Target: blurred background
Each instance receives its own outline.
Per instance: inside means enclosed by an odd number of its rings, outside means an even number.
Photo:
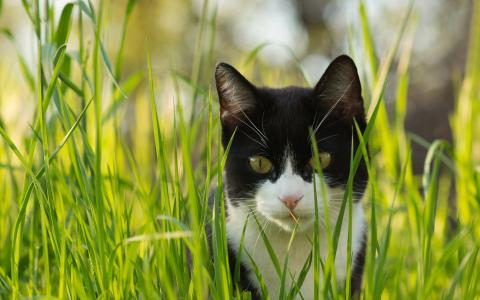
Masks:
[[[126,0],[106,4],[105,11],[103,37],[108,53],[117,53],[121,36],[125,34],[122,67],[118,80],[130,79],[137,72],[146,72],[146,51],[151,50],[154,73],[157,78],[170,78],[173,72],[181,78],[190,77],[201,64],[203,70],[197,73],[197,81],[208,87],[212,79],[212,71],[216,62],[225,61],[237,66],[248,63],[250,56],[255,55],[255,62],[277,71],[278,76],[267,82],[253,82],[277,86],[295,84],[304,85],[315,84],[331,60],[342,53],[353,53],[365,82],[368,78],[361,61],[367,58],[355,53],[356,43],[352,36],[359,36],[361,23],[357,20],[359,1],[293,0],[206,0],[137,0],[128,19],[128,28],[124,33],[121,26],[125,16]],[[465,63],[472,0],[423,0],[415,2],[411,11],[415,23],[412,53],[406,124],[407,130],[429,141],[439,138],[451,139],[449,119]],[[19,0],[3,0],[0,15],[0,116],[14,138],[19,137],[29,128],[35,108],[35,94],[25,88],[24,67],[35,70],[35,34]],[[375,43],[374,53],[385,53],[399,29],[403,17],[409,9],[409,1],[365,0],[364,5]],[[136,109],[135,101],[140,101],[138,95],[146,92],[145,84],[139,84],[129,95],[124,115],[125,134],[129,134],[129,123],[142,121],[142,116],[128,111]],[[158,90],[162,105],[167,107],[172,106],[175,86],[170,80],[162,80]],[[422,170],[425,150],[414,144],[414,165],[417,172]],[[67,51],[74,56],[78,41],[78,28],[74,25]],[[389,84],[385,96],[386,109],[392,111],[395,87]],[[210,47],[211,51],[202,61],[196,62],[195,54],[199,47]],[[54,19],[58,19],[63,6],[70,1],[55,0]],[[93,43],[94,39],[88,29],[86,43]],[[203,14],[208,14],[208,24],[201,22]],[[303,69],[306,80],[301,80],[299,69]],[[168,109],[164,109],[164,117],[171,115]],[[282,80],[282,74],[288,74],[287,80]],[[298,78],[297,82],[291,82],[292,78]],[[74,21],[79,22],[77,14]],[[205,34],[199,36],[201,29]]]

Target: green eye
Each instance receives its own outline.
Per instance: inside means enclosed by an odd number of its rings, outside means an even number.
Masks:
[[[319,155],[319,158],[320,166],[322,170],[326,168],[330,165],[331,161],[331,154],[327,152],[321,152],[317,155]],[[310,160],[310,164],[313,169],[316,169],[315,164],[315,159],[313,156]]]
[[[265,174],[268,173],[272,170],[273,166],[271,161],[265,157],[260,155],[250,156],[249,161],[250,166],[254,172],[261,174]]]

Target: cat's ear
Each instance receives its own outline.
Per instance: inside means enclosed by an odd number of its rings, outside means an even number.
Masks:
[[[314,95],[317,102],[316,105],[320,105],[323,111],[328,111],[334,118],[343,120],[352,125],[354,119],[358,122],[365,123],[365,117],[363,104],[363,100],[361,96],[361,84],[354,61],[346,55],[342,55],[333,60],[317,84],[314,89]]]
[[[222,124],[230,126],[236,126],[245,115],[255,109],[256,105],[256,87],[252,84],[231,65],[224,63],[220,63],[216,65],[215,76],[215,81],[220,104],[220,112]]]

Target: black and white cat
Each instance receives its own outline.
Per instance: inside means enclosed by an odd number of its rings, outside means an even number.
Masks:
[[[250,254],[262,275],[271,298],[277,300],[281,281],[276,271],[260,234],[260,227],[266,234],[281,264],[285,261],[285,256],[289,255],[286,286],[290,287],[293,280],[298,277],[312,249],[314,218],[314,189],[312,176],[316,176],[318,204],[320,220],[320,250],[323,260],[327,254],[327,240],[325,236],[325,219],[319,174],[313,166],[312,159],[313,154],[309,128],[313,130],[318,148],[323,177],[327,187],[326,194],[332,229],[337,219],[349,173],[352,150],[356,149],[359,143],[354,124],[354,119],[363,132],[366,126],[360,82],[354,62],[347,56],[340,56],[332,62],[314,88],[289,87],[276,89],[254,86],[230,65],[223,63],[217,65],[215,75],[216,85],[220,103],[220,114],[223,133],[223,147],[227,145],[235,131],[225,168],[225,191],[230,268],[233,273],[244,225],[250,215],[254,213],[260,225],[251,217],[247,224],[243,249]],[[366,166],[362,160],[354,178],[354,201],[352,215],[352,293],[360,288],[364,262],[366,227],[361,200],[368,180]],[[335,260],[335,271],[338,283],[344,282],[346,277],[348,221],[348,213],[345,213]],[[244,252],[241,256],[241,272],[240,287],[251,291],[254,298],[260,298],[260,287],[248,256]],[[307,274],[300,291],[304,299],[313,299],[313,265]],[[287,255],[287,249],[296,221],[298,225],[295,237]]]

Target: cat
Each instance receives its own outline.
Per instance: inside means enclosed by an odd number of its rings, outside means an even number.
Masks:
[[[222,144],[225,149],[233,135],[224,170],[224,187],[226,214],[226,224],[230,269],[233,277],[236,263],[240,258],[240,277],[237,283],[242,290],[250,291],[254,299],[261,299],[260,285],[251,262],[250,255],[263,278],[271,299],[279,299],[281,280],[271,259],[263,239],[260,235],[260,229],[266,234],[282,268],[287,254],[289,259],[285,286],[287,291],[299,274],[312,250],[313,228],[315,218],[313,176],[316,180],[321,258],[325,261],[327,253],[327,239],[325,235],[325,217],[320,183],[322,174],[325,184],[331,228],[333,229],[338,216],[349,174],[352,152],[360,145],[354,122],[363,132],[367,126],[361,93],[361,85],[355,64],[350,57],[343,55],[333,60],[313,89],[293,86],[282,88],[256,87],[233,67],[225,63],[216,64],[215,80],[220,106],[220,117],[222,129]],[[361,202],[368,180],[366,165],[362,158],[353,181],[352,234],[351,246],[353,254],[352,259],[351,294],[359,291],[363,274],[366,233],[366,223]],[[335,261],[335,275],[340,285],[345,282],[347,261],[348,209],[343,220]],[[313,263],[310,268],[296,297],[306,299],[314,299]],[[320,160],[314,160],[310,132],[314,133]],[[238,251],[245,225],[243,249],[239,258]],[[295,236],[287,253],[287,249],[292,233],[297,223]]]

